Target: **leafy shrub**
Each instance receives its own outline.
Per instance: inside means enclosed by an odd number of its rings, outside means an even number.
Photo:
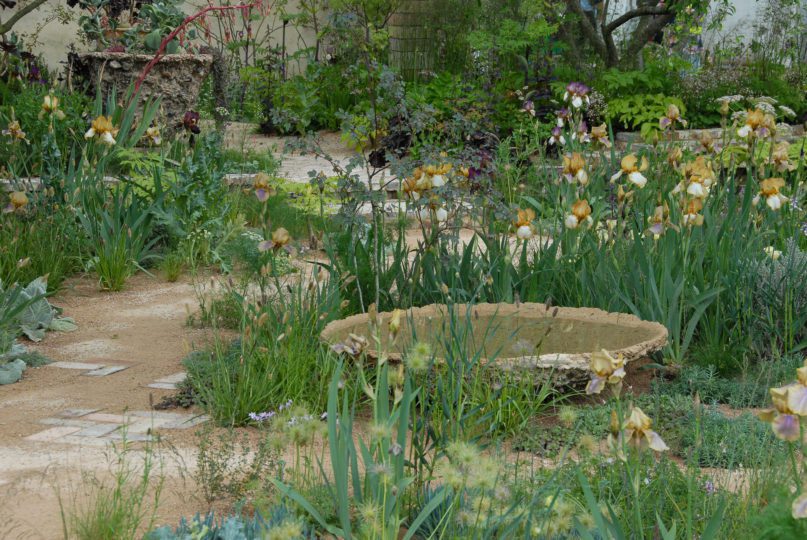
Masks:
[[[663,94],[632,94],[625,97],[617,97],[609,100],[606,112],[606,119],[612,122],[616,122],[622,129],[633,130],[639,129],[643,138],[648,139],[659,130],[658,123],[660,118],[665,116],[668,105],[673,104],[679,107],[682,117],[686,118],[686,109],[682,100],[676,97],[667,96]]]

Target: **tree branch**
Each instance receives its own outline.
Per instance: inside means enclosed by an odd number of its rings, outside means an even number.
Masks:
[[[606,33],[610,34],[620,26],[633,19],[639,17],[651,15],[671,15],[674,13],[670,7],[644,6],[629,11],[607,24],[603,26],[603,33],[606,34]]]
[[[635,33],[627,47],[625,55],[626,58],[632,58],[638,54],[650,39],[656,34],[674,18],[673,12],[662,16],[655,19],[644,27],[640,29]]]
[[[35,0],[32,2],[22,7],[15,13],[4,23],[0,23],[0,35],[3,35],[10,31],[19,19],[38,8],[48,0]]]

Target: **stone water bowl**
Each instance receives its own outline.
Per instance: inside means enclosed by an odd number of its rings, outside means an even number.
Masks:
[[[627,362],[636,360],[662,348],[667,342],[667,329],[659,323],[644,321],[630,314],[612,313],[593,308],[557,308],[538,303],[500,304],[453,305],[454,317],[450,316],[447,305],[435,304],[403,311],[398,339],[391,343],[388,326],[392,313],[380,313],[381,345],[390,361],[400,361],[415,340],[429,343],[439,363],[445,354],[446,337],[459,332],[470,355],[480,352],[480,363],[506,370],[531,370],[540,378],[551,376],[557,386],[574,385],[588,380],[590,354],[604,349],[613,355],[622,354]],[[379,356],[368,314],[361,314],[328,323],[320,337],[330,345],[342,342],[351,334],[367,337],[370,344],[367,353],[372,359]]]

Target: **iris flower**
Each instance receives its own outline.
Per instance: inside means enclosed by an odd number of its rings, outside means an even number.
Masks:
[[[517,219],[513,222],[516,229],[516,237],[522,240],[528,240],[534,236],[536,232],[533,222],[535,218],[535,212],[531,209],[524,210],[520,209],[517,212]]]
[[[653,215],[648,218],[650,225],[645,234],[652,235],[656,240],[664,233],[667,228],[671,228],[675,230],[679,230],[669,221],[669,208],[666,203],[664,205],[660,205],[655,207]]]
[[[640,162],[635,154],[627,154],[621,161],[621,167],[619,171],[610,178],[613,183],[624,175],[628,175],[628,180],[639,188],[643,188],[647,184],[647,179],[642,173],[649,168],[649,164],[647,158],[643,155]]]
[[[605,123],[601,124],[602,125],[592,127],[590,135],[593,142],[600,145],[606,149],[611,148],[611,143],[608,136],[608,132],[607,127]]]
[[[278,251],[284,247],[290,242],[291,238],[287,230],[281,227],[272,232],[271,236],[271,240],[260,242],[258,246],[259,251],[264,252],[269,250]]]
[[[2,133],[5,136],[10,137],[12,142],[19,141],[24,141],[27,143],[26,133],[23,131],[19,122],[20,121],[12,120],[8,123],[7,129],[3,130]]]
[[[116,142],[115,137],[119,131],[112,125],[111,117],[107,117],[102,115],[94,119],[89,130],[85,134],[85,139],[91,139],[95,137],[99,138],[102,143],[109,146],[113,146]]]
[[[569,183],[576,181],[585,186],[589,180],[587,173],[585,170],[586,163],[584,157],[579,153],[576,152],[569,155],[565,155],[563,158],[563,175]]]
[[[767,246],[763,250],[767,256],[773,260],[777,260],[781,257],[782,253],[780,250],[776,250],[773,246]]]
[[[773,132],[775,128],[775,120],[773,115],[764,113],[760,108],[747,111],[744,125],[737,130],[737,134],[741,139],[765,138],[770,136]]]
[[[678,123],[684,127],[687,127],[687,121],[680,117],[680,110],[675,104],[668,104],[665,115],[659,119],[659,125],[662,130],[672,127],[674,128],[675,123]]]
[[[790,162],[789,151],[790,145],[787,141],[783,141],[775,145],[768,163],[773,164],[777,172],[788,172],[796,169],[796,165]]]
[[[574,202],[571,212],[565,219],[565,226],[570,229],[575,229],[584,223],[590,226],[593,222],[591,216],[592,210],[587,201],[585,199]]]
[[[562,128],[558,126],[554,126],[551,131],[551,135],[548,141],[548,145],[554,145],[556,144],[561,145],[565,145],[565,138],[563,135]]]
[[[611,384],[620,387],[625,374],[625,359],[621,354],[614,358],[605,350],[591,354],[590,365],[591,379],[586,388],[586,394],[598,394],[605,388],[606,384]]]
[[[684,201],[682,205],[683,207],[683,224],[686,226],[701,226],[704,219],[700,212],[703,208],[703,203],[701,199],[697,198],[693,198]]]
[[[253,181],[253,186],[256,197],[260,202],[264,202],[274,193],[269,183],[270,177],[265,173],[261,172],[256,175]]]
[[[673,146],[668,150],[667,161],[672,167],[677,167],[680,163],[683,158],[683,152],[679,146]]]
[[[714,140],[712,136],[709,131],[703,130],[697,138],[697,139],[701,147],[705,152],[710,153],[714,153],[715,151]]]
[[[585,102],[586,106],[590,103],[590,99],[588,95],[590,88],[584,84],[579,82],[570,82],[567,86],[563,97],[564,101],[569,101],[574,108],[578,109],[582,107]]]
[[[716,177],[712,167],[712,163],[703,156],[699,156],[692,162],[686,163],[682,170],[685,179],[676,186],[672,191],[673,195],[685,190],[690,197],[704,199],[708,194],[710,189],[714,182]]]
[[[61,120],[65,118],[64,112],[59,109],[59,98],[51,94],[48,94],[44,96],[39,117],[40,119],[46,115],[52,115]]]
[[[803,493],[793,501],[791,508],[791,514],[794,519],[802,519],[807,518],[807,493]]]
[[[17,212],[23,210],[28,203],[28,199],[25,193],[21,191],[14,191],[9,194],[9,202],[3,209],[3,213],[8,213]]]
[[[767,206],[772,210],[777,211],[781,208],[782,204],[790,200],[779,192],[780,189],[784,187],[785,183],[784,178],[768,178],[760,182],[760,189],[759,194],[751,201],[755,206],[759,204],[761,198],[765,198]]]
[[[182,122],[184,129],[195,135],[200,134],[201,130],[199,125],[200,117],[199,113],[195,111],[188,111],[184,114]]]
[[[368,341],[365,337],[350,333],[344,341],[340,343],[334,344],[331,348],[336,354],[347,354],[347,355],[355,358],[361,355],[368,345]]]
[[[576,132],[572,133],[572,140],[578,139],[581,143],[590,143],[591,139],[588,132],[588,127],[585,121],[582,121],[578,124]]]
[[[145,133],[145,137],[149,143],[155,146],[161,146],[161,134],[158,127],[152,126],[147,129]]]
[[[786,441],[797,441],[800,437],[800,416],[807,414],[807,387],[802,383],[795,383],[782,387],[769,389],[774,408],[759,412],[758,417],[763,421],[770,423],[775,436]]]
[[[652,421],[639,407],[633,407],[629,416],[623,426],[623,435],[627,439],[629,444],[640,449],[648,447],[655,451],[660,452],[665,451],[669,449],[659,435],[651,429],[652,425]]]
[[[562,127],[571,119],[571,115],[570,111],[566,108],[562,108],[556,112],[556,121],[557,127]]]

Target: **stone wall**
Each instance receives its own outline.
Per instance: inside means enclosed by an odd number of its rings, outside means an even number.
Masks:
[[[80,42],[78,35],[79,30],[77,20],[80,14],[80,10],[67,7],[65,0],[49,0],[41,8],[27,15],[14,26],[14,32],[30,36],[34,34],[38,36],[34,52],[42,54],[51,71],[63,69],[67,59],[67,52],[71,44],[79,51],[87,51],[93,49]],[[286,32],[286,45],[288,53],[291,54],[300,49],[314,44],[315,38],[311,32],[304,31],[299,34],[290,24]],[[272,45],[282,43],[282,25],[279,10],[272,10],[267,20],[263,22],[264,29],[270,36]],[[51,20],[56,9],[63,9],[73,15],[73,20],[66,23],[55,20]],[[183,9],[186,14],[195,13],[200,5],[208,5],[200,0],[187,0]],[[289,0],[286,10],[290,12],[296,12],[297,0]],[[5,20],[15,10],[1,10],[0,19]],[[302,66],[294,64],[289,66],[290,73],[297,72]]]

